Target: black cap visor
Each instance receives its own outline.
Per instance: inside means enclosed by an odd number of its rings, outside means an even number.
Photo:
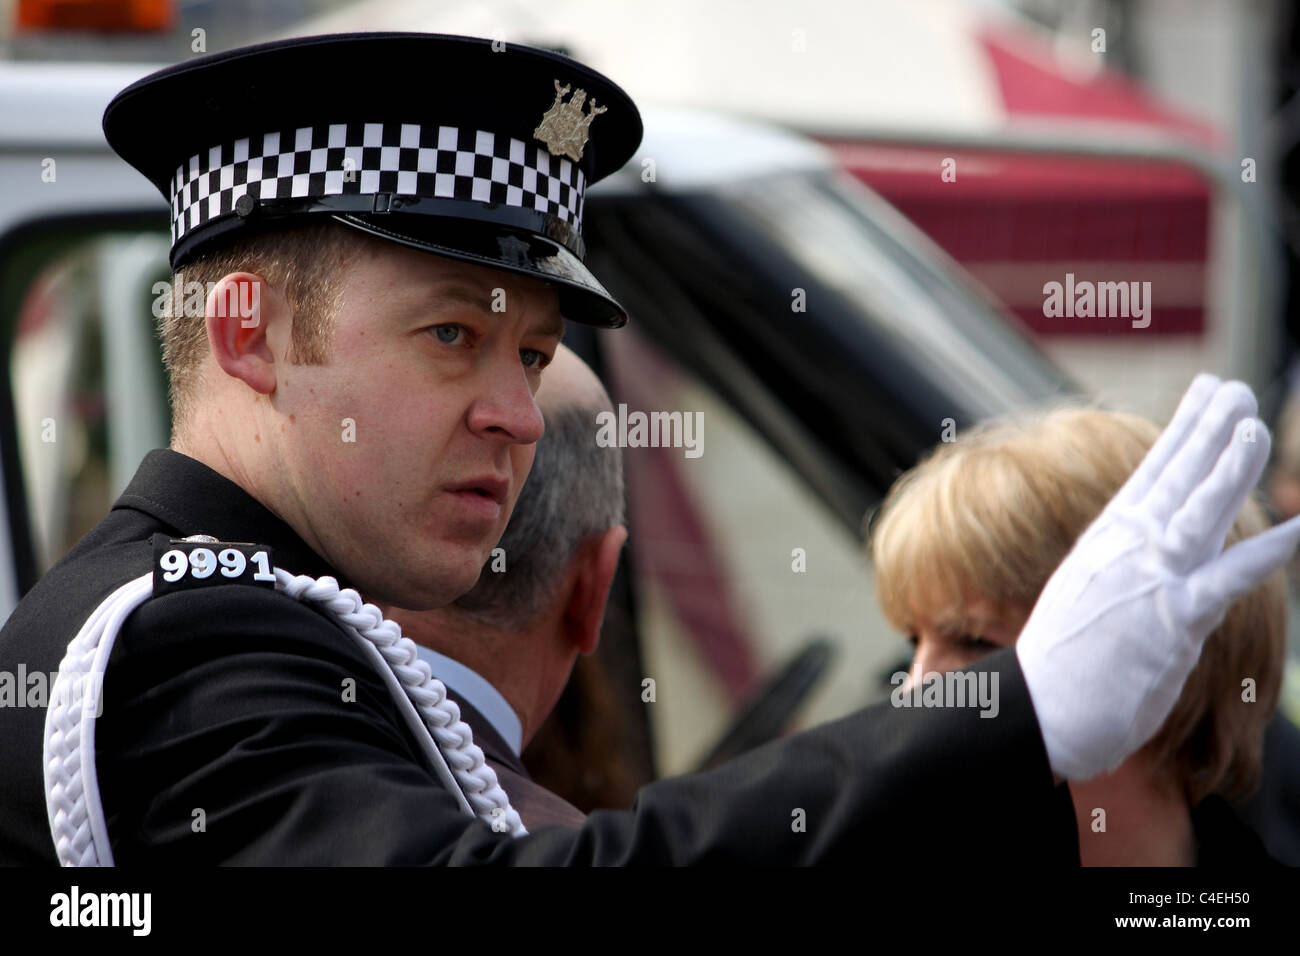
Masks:
[[[627,323],[626,313],[576,255],[559,242],[527,231],[489,222],[434,216],[363,214],[345,213],[334,217],[337,221],[375,236],[407,246],[458,260],[537,278],[551,283],[558,289],[560,310],[565,319],[587,325],[617,329]]]
[[[582,240],[570,225],[556,218],[469,201],[399,197],[346,195],[245,204],[246,215],[231,215],[209,225],[206,231],[183,238],[171,251],[173,269],[207,252],[228,236],[236,238],[275,228],[332,220],[383,239],[453,259],[537,278],[556,285],[561,312],[566,320],[603,328],[620,328],[628,322],[626,312],[569,247],[573,243],[580,249]],[[502,222],[513,215],[519,223]]]

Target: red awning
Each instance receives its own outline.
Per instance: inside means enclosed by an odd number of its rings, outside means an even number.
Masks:
[[[1044,317],[1044,285],[1072,274],[1076,282],[1150,281],[1153,294],[1152,322],[1145,334],[1194,334],[1204,331],[1211,187],[1196,170],[1178,163],[964,150],[954,157],[950,151],[838,138],[828,142],[849,170],[896,205],[1039,335],[1131,335],[1131,325],[1103,318]],[[999,26],[976,31],[1001,92],[1008,127],[1045,121],[1076,121],[1104,137],[1105,130],[1135,126],[1211,149],[1222,140],[1215,129],[1160,103],[1129,78],[1104,69],[1089,76],[1069,74],[1056,66],[1039,38]],[[955,160],[956,181],[944,181],[940,173],[949,156]]]

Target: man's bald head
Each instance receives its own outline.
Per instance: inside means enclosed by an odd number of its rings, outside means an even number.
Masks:
[[[593,430],[595,413],[612,409],[612,403],[602,383],[589,366],[574,351],[561,344],[546,369],[536,397],[537,403],[544,416],[549,413],[575,407],[590,409],[593,413]]]

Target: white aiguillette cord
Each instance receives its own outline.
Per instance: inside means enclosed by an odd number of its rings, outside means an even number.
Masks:
[[[527,832],[479,747],[473,743],[471,728],[460,717],[459,708],[417,653],[415,643],[403,636],[397,623],[384,618],[377,607],[363,602],[355,589],[341,589],[334,577],[313,578],[274,568],[276,589],[336,619],[354,638],[384,680],[432,768],[469,815],[482,818],[497,831],[522,836]],[[104,674],[115,639],[126,617],[153,595],[153,571],[123,584],[103,601],[70,643],[53,686],[44,729],[43,759],[47,812],[60,865],[114,865],[95,771],[94,732]],[[186,541],[216,541],[206,536],[193,536]]]

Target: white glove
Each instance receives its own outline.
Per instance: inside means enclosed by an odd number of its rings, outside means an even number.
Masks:
[[[1191,384],[1171,422],[1131,477],[1079,540],[1045,586],[1015,646],[1054,772],[1069,780],[1085,780],[1118,766],[1154,736],[1174,706],[1209,634],[1221,623],[1229,607],[1285,563],[1300,540],[1300,517],[1222,550],[1226,535],[1269,459],[1270,439],[1266,427],[1254,418],[1258,406],[1246,385],[1201,375]]]

